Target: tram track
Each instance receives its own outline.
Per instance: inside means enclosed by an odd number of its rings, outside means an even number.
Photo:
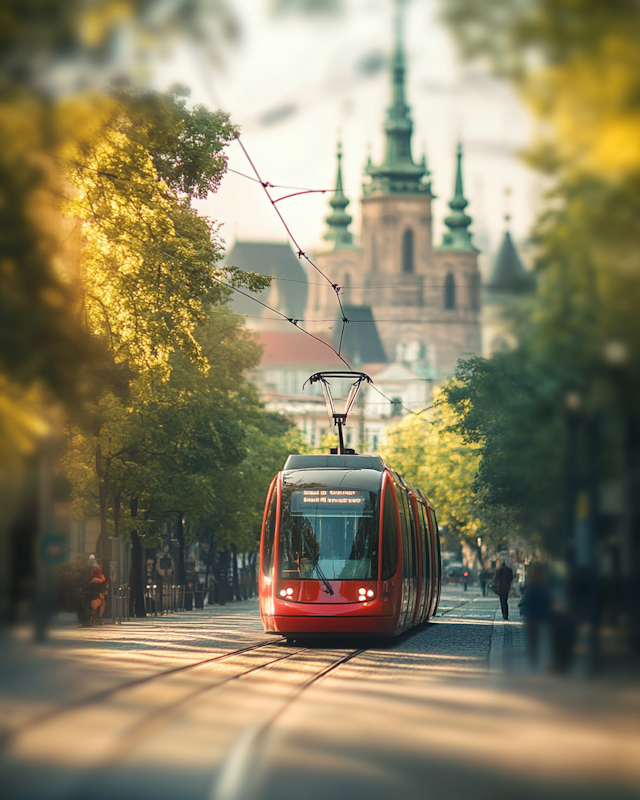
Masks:
[[[212,787],[208,800],[253,800],[259,787],[264,761],[264,753],[267,737],[277,721],[300,696],[303,692],[349,661],[365,652],[368,648],[362,648],[349,653],[328,665],[297,687],[277,709],[246,731],[229,754]]]
[[[81,800],[89,791],[96,797],[95,785],[109,784],[110,778],[123,770],[138,751],[164,735],[182,715],[187,717],[201,706],[215,709],[213,695],[245,680],[249,681],[246,691],[259,699],[255,712],[258,716],[257,724],[251,720],[246,730],[239,730],[220,757],[227,786],[234,785],[228,776],[234,773],[226,764],[238,762],[238,753],[258,750],[278,717],[307,689],[341,665],[362,653],[364,649],[350,650],[335,657],[335,651],[291,646],[271,639],[232,652],[179,667],[105,691],[34,721],[18,731],[5,754],[23,766],[37,761],[43,744],[58,740],[60,744],[59,754],[67,773],[57,792],[46,795],[66,800]],[[35,785],[15,795],[26,798],[41,796]],[[92,741],[91,731],[95,731],[96,720],[101,720],[103,727],[96,741]],[[227,704],[237,702],[234,692],[224,699]],[[211,763],[211,775],[216,768],[216,763]]]
[[[65,704],[64,706],[48,710],[42,714],[33,718],[10,733],[7,738],[9,743],[30,729],[85,706],[101,702],[119,693],[175,674],[192,670],[210,663],[218,662],[268,646],[285,646],[286,642],[284,638],[278,641],[271,637],[257,643],[226,653],[221,654],[150,674],[112,687],[107,688]]]

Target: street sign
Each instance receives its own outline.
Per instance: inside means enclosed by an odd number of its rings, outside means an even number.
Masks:
[[[157,555],[155,566],[158,573],[163,577],[171,575],[175,573],[175,560],[169,552],[162,552]]]
[[[69,549],[67,539],[60,535],[56,534],[44,536],[41,542],[41,557],[43,562],[52,564],[56,564],[64,562],[68,556]]]

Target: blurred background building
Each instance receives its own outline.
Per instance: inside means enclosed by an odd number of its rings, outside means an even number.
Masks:
[[[343,178],[343,145],[338,141],[334,188],[325,220],[324,245],[312,253],[317,272],[296,257],[289,243],[237,240],[228,252],[227,263],[248,271],[275,276],[271,287],[261,294],[262,307],[248,297],[235,295],[233,309],[247,316],[247,325],[254,329],[264,348],[263,361],[253,377],[269,409],[292,415],[312,446],[319,445],[321,436],[332,433],[317,386],[302,388],[307,377],[320,369],[340,369],[343,365],[330,349],[294,331],[283,332],[284,319],[264,306],[269,306],[340,351],[354,367],[370,374],[386,398],[367,388],[361,399],[359,431],[352,421],[349,440],[375,450],[390,419],[428,407],[433,388],[453,373],[459,359],[506,349],[514,344],[508,317],[519,295],[531,285],[508,229],[484,290],[485,312],[478,249],[474,243],[464,184],[464,145],[451,141],[456,156],[454,180],[442,237],[434,237],[432,204],[434,196],[425,154],[414,160],[412,111],[406,92],[406,60],[401,9],[398,5],[390,70],[390,101],[384,122],[384,152],[379,162],[367,158],[361,197],[360,231],[354,230]]]

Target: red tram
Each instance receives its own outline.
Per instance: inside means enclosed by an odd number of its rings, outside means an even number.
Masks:
[[[438,606],[441,577],[440,543],[435,513],[425,496],[396,473],[377,455],[338,454],[326,455],[291,455],[270,486],[265,507],[261,540],[259,590],[261,615],[264,631],[292,638],[326,635],[394,636],[432,617]]]

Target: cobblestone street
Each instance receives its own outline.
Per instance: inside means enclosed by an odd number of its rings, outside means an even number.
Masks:
[[[12,798],[179,798],[288,800],[327,797],[490,798],[502,793],[520,797],[636,797],[640,788],[640,693],[637,686],[546,676],[544,662],[539,673],[531,673],[526,660],[523,630],[514,601],[511,622],[502,622],[496,597],[482,598],[477,590],[445,587],[438,617],[431,623],[390,642],[336,642],[290,645],[263,634],[255,600],[95,629],[78,629],[70,618],[59,620],[46,645],[32,646],[24,630],[4,642],[0,652],[0,716],[3,728],[2,782]]]

